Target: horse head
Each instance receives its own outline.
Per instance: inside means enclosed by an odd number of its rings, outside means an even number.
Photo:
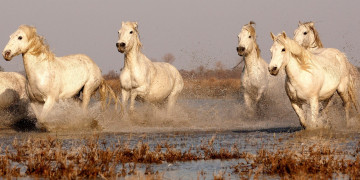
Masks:
[[[314,26],[314,22],[308,22],[302,23],[299,21],[298,27],[294,32],[294,37],[293,39],[300,45],[307,49],[309,48],[313,48],[317,47],[318,48],[322,48],[323,46],[321,41],[320,40],[318,33],[315,28]]]
[[[22,25],[10,36],[10,40],[9,41],[5,47],[2,53],[3,56],[5,60],[10,61],[13,57],[27,52],[31,43],[32,35],[34,32],[36,35],[36,28],[30,26],[24,25]]]
[[[287,42],[287,36],[285,32],[282,33],[276,36],[272,33],[271,32],[271,37],[274,42],[270,50],[272,54],[272,58],[269,65],[268,69],[271,75],[272,75],[276,76],[280,70],[284,68],[288,63],[290,58],[290,52],[288,48],[287,50],[286,40]]]
[[[141,47],[141,43],[139,39],[138,26],[137,22],[122,22],[122,26],[120,30],[118,32],[119,39],[117,43],[116,42],[116,46],[119,52],[123,53],[127,53],[128,52],[134,47],[140,48]]]
[[[236,49],[238,53],[239,56],[245,56],[249,54],[255,49],[257,50],[257,55],[261,54],[260,53],[260,51],[256,42],[256,34],[255,29],[252,24],[256,24],[252,21],[249,21],[251,22],[243,26],[241,31],[238,36],[238,46]]]

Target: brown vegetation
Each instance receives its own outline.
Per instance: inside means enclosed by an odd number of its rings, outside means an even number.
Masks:
[[[156,163],[205,160],[216,159],[224,160],[231,159],[241,159],[245,161],[233,167],[233,172],[243,178],[257,178],[263,176],[270,177],[272,176],[284,178],[318,178],[325,179],[345,176],[354,179],[360,176],[360,157],[359,153],[360,142],[353,152],[343,151],[331,148],[327,145],[313,145],[297,150],[293,150],[289,148],[282,149],[282,148],[270,150],[262,148],[258,150],[256,154],[240,151],[236,144],[233,144],[230,149],[221,147],[216,150],[214,143],[215,136],[198,147],[185,149],[181,150],[167,142],[159,143],[152,147],[147,143],[140,141],[132,147],[126,142],[109,143],[104,140],[100,140],[98,136],[94,136],[85,140],[86,141],[73,144],[71,147],[66,147],[62,141],[50,136],[46,139],[32,138],[20,142],[15,139],[10,147],[2,148],[0,159],[0,177],[27,177],[50,178],[66,178],[70,179],[79,178],[107,178],[122,177],[132,175],[139,175],[137,167],[140,164],[146,164],[145,175],[149,178],[161,179],[161,173],[155,172],[151,169],[151,164]],[[219,176],[214,174],[214,178]],[[279,139],[278,144],[282,141]]]
[[[216,152],[212,144],[204,145],[200,148],[204,153],[203,155],[200,150],[190,148],[185,151],[177,150],[174,145],[170,145],[166,142],[161,144],[157,144],[155,148],[151,149],[148,144],[141,141],[134,147],[130,147],[127,142],[119,142],[109,147],[105,147],[107,142],[99,140],[97,136],[87,139],[85,143],[71,147],[65,147],[61,141],[49,136],[47,139],[30,139],[20,142],[15,139],[12,144],[12,146],[6,147],[5,152],[0,157],[0,176],[5,177],[22,177],[26,176],[35,177],[60,179],[65,177],[69,179],[78,178],[95,178],[100,177],[104,178],[111,177],[121,177],[129,175],[137,175],[136,165],[139,163],[145,164],[169,162],[214,159],[223,159],[242,158],[246,155],[240,152],[235,148],[230,151],[222,148]],[[148,167],[145,173],[150,174],[158,174],[152,173]],[[20,169],[25,167],[26,171],[21,174]]]
[[[276,176],[287,179],[330,179],[343,176],[355,179],[360,176],[360,155],[356,152],[337,151],[335,148],[331,148],[327,145],[324,146],[320,145],[314,145],[307,148],[302,148],[300,152],[292,150],[288,148],[271,151],[264,149],[260,149],[254,156],[248,156],[245,163],[240,163],[233,167],[235,173],[237,173],[244,178],[258,178],[263,175],[272,176]]]

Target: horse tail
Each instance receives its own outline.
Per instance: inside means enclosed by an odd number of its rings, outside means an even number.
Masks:
[[[111,87],[107,84],[105,80],[102,80],[102,81],[99,87],[100,99],[102,103],[102,109],[104,110],[109,106],[113,99],[115,106],[115,110],[117,110],[117,106],[120,101],[118,97]],[[122,110],[121,104],[122,103],[119,103],[121,108]],[[109,99],[108,103],[107,100],[107,99]]]
[[[350,71],[349,72],[350,76],[349,81],[348,93],[350,97],[350,99],[354,106],[357,112],[359,112],[359,105],[357,99],[357,95],[355,89],[356,76],[358,73],[354,66],[352,66],[349,62],[350,67]]]

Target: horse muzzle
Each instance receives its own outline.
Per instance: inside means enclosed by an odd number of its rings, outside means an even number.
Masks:
[[[270,74],[274,76],[276,76],[278,74],[279,70],[279,68],[275,67],[269,67],[268,69]]]
[[[236,48],[237,51],[239,56],[244,56],[245,54],[245,47],[242,47],[240,46]]]
[[[126,47],[125,43],[116,43],[116,46],[118,50],[120,53],[124,53],[125,51],[125,45]]]
[[[10,61],[12,59],[11,56],[11,51],[9,50],[3,52],[3,57],[6,61]]]

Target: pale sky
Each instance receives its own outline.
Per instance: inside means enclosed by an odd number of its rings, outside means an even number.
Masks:
[[[227,69],[232,67],[240,60],[235,49],[237,45],[237,36],[242,26],[252,20],[256,22],[257,40],[261,50],[262,57],[268,62],[270,61],[270,54],[269,50],[272,43],[270,32],[277,34],[284,30],[291,38],[298,25],[298,21],[314,21],[324,46],[337,48],[345,52],[353,64],[360,66],[359,56],[360,52],[360,13],[359,9],[360,1],[335,0],[304,0],[300,1],[286,0],[265,0],[261,1],[249,0],[183,0],[179,1],[167,0],[126,1],[114,0],[48,0],[44,1],[36,0],[2,0],[0,7],[1,18],[0,33],[0,46],[2,51],[9,39],[10,34],[14,32],[21,23],[36,26],[38,33],[46,38],[51,50],[58,56],[80,53],[87,54],[97,63],[104,73],[113,70],[119,71],[123,64],[123,55],[118,52],[115,46],[118,38],[117,32],[121,26],[121,21],[138,21],[144,55],[152,59],[162,60],[162,56],[167,53],[172,53],[176,58],[174,65],[179,69],[193,69],[201,65],[210,68],[214,68],[216,62],[221,61]],[[1,58],[0,64],[7,71],[23,71],[22,57],[18,56],[8,63]]]

